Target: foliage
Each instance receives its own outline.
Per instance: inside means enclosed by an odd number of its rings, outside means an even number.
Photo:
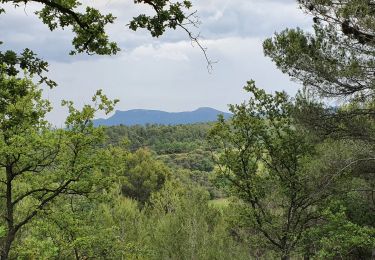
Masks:
[[[184,23],[186,19],[187,22],[194,23],[191,19],[192,15],[187,16],[183,11],[185,9],[190,9],[192,5],[191,1],[184,0],[183,2],[178,2],[174,3],[167,0],[161,1],[139,0],[135,0],[135,3],[144,3],[149,5],[153,8],[156,13],[153,17],[142,14],[135,18],[130,22],[129,26],[132,30],[136,30],[138,28],[147,28],[151,33],[152,37],[157,37],[161,35],[165,32],[166,28],[176,29],[178,26],[184,28]]]
[[[336,187],[337,181],[340,180],[347,167],[340,170],[340,166],[347,158],[346,154],[330,154],[332,160],[321,164],[315,164],[316,158],[325,158],[318,145],[317,140],[293,120],[294,103],[284,93],[278,92],[274,95],[270,95],[255,87],[252,81],[244,88],[253,95],[249,102],[231,106],[232,120],[226,122],[222,117],[210,133],[211,142],[222,147],[222,152],[218,154],[217,161],[219,174],[229,181],[232,193],[243,201],[239,208],[245,218],[238,223],[245,221],[245,225],[264,237],[268,244],[268,248],[276,250],[282,257],[287,258],[293,251],[303,246],[302,237],[304,232],[320,218],[319,208],[324,206],[327,200]]]
[[[22,4],[26,5],[32,3],[42,3],[42,8],[34,12],[40,19],[51,31],[60,28],[64,29],[69,26],[74,34],[72,42],[74,49],[71,54],[86,52],[90,54],[108,55],[117,53],[120,50],[115,42],[110,41],[105,29],[108,24],[114,23],[116,18],[111,14],[103,14],[98,10],[90,6],[86,6],[82,8],[82,2],[77,0],[69,1],[65,0],[61,1],[33,0],[29,0],[21,2],[14,0],[2,0],[1,4],[9,4],[19,8]],[[192,5],[190,1],[176,2],[148,0],[140,0],[133,3],[138,4],[144,4],[153,8],[155,15],[151,15],[141,14],[133,19],[128,25],[130,29],[135,30],[140,27],[148,29],[154,37],[161,36],[167,28],[175,29],[179,27],[186,29],[185,24],[193,22],[190,14],[186,14],[186,10],[190,9]],[[6,9],[1,7],[2,12],[6,14]]]
[[[145,146],[159,154],[187,153],[200,148],[204,147],[205,138],[210,127],[210,124],[193,124],[191,125],[186,125],[168,126],[162,125],[130,126],[130,127],[121,125],[106,128],[106,133],[109,137],[108,142],[110,144],[120,144],[124,137],[130,141],[130,150],[134,151]]]
[[[6,235],[0,240],[1,256],[6,259],[17,233],[37,215],[44,211],[60,194],[83,194],[91,192],[98,180],[102,179],[103,170],[101,150],[97,147],[103,140],[103,129],[95,129],[90,121],[93,117],[95,112],[99,109],[109,112],[113,109],[114,102],[110,101],[99,90],[92,99],[99,102],[97,108],[86,105],[81,111],[74,108],[72,102],[64,102],[68,107],[70,113],[66,121],[67,129],[51,129],[44,116],[51,110],[49,102],[41,97],[42,92],[39,86],[32,83],[31,79],[25,78],[21,79],[13,76],[9,76],[3,73],[0,77],[0,90],[2,94],[0,105],[0,164],[1,168],[0,177],[1,203],[4,214],[0,224],[6,224]]]
[[[195,183],[205,188],[209,191],[211,198],[217,198],[223,196],[222,192],[212,184],[211,180],[214,167],[214,163],[212,159],[212,155],[207,144],[206,139],[211,123],[203,124],[180,125],[172,126],[161,125],[131,126],[116,126],[105,128],[106,133],[108,137],[107,144],[116,146],[119,145],[125,140],[130,151],[136,151],[143,148],[148,149],[155,154],[155,159],[162,161],[171,169],[172,175],[177,176],[185,183]]]
[[[322,259],[332,258],[341,255],[350,256],[353,258],[360,258],[362,257],[371,258],[371,251],[375,244],[375,229],[368,226],[363,226],[356,224],[349,220],[346,214],[346,209],[337,201],[333,201],[328,208],[323,211],[323,224],[310,230],[306,235],[310,241],[312,241],[310,249],[311,251],[315,251],[317,258]]]
[[[100,200],[96,199],[78,198],[72,204],[69,200],[63,199],[56,204],[52,214],[46,215],[34,222],[34,224],[18,243],[15,251],[19,257],[31,258],[44,256],[49,258],[65,259],[69,258],[83,259],[92,257],[100,259],[166,259],[245,259],[247,254],[246,248],[234,242],[228,234],[222,213],[208,206],[208,195],[201,188],[187,187],[175,180],[167,182],[161,191],[153,194],[149,204],[141,210],[136,202],[122,196],[118,192],[120,187],[112,186],[111,191]],[[37,243],[38,239],[42,239],[43,243]],[[64,214],[60,214],[63,209]]]
[[[0,227],[0,238],[1,238],[6,234],[5,229],[5,227],[1,226]]]
[[[310,258],[325,259],[339,257],[349,259],[370,258],[375,245],[374,194],[375,141],[374,106],[374,5],[368,1],[356,0],[337,1],[299,0],[300,7],[314,16],[314,33],[307,33],[299,29],[287,29],[264,42],[264,51],[282,71],[303,83],[305,88],[292,100],[283,91],[270,95],[250,81],[245,88],[252,96],[248,102],[229,106],[234,117],[228,121],[221,117],[215,125],[203,124],[169,126],[153,125],[126,127],[93,128],[92,118],[98,110],[112,111],[117,101],[111,101],[99,90],[93,98],[94,106],[86,105],[79,111],[71,101],[62,101],[69,111],[65,129],[53,129],[44,117],[52,109],[48,100],[42,98],[41,83],[53,88],[57,84],[45,76],[48,66],[27,48],[20,54],[10,51],[0,52],[0,209],[0,239],[1,259],[239,259]],[[72,54],[84,52],[101,55],[114,54],[120,49],[109,39],[104,28],[115,21],[115,17],[90,7],[82,8],[77,0],[47,1],[26,0],[22,4],[37,2],[42,4],[36,15],[52,30],[70,27],[74,33]],[[192,41],[198,41],[185,26],[197,23],[195,13],[185,14],[192,7],[190,1],[138,0],[134,4],[147,4],[155,14],[136,16],[128,25],[133,31],[143,27],[159,38],[167,29],[184,29]],[[343,106],[326,107],[320,97],[347,98]],[[20,1],[2,0],[3,4],[21,5]],[[220,190],[211,183],[213,181],[225,191]],[[210,147],[205,144],[208,136]]]
[[[124,177],[124,181],[122,185],[122,194],[138,201],[142,204],[146,203],[153,192],[160,190],[163,186],[165,181],[170,175],[170,170],[162,163],[153,159],[149,151],[141,149],[132,154],[131,153],[125,158]]]
[[[246,258],[246,252],[244,247],[235,243],[228,235],[220,211],[208,206],[208,194],[202,190],[196,188],[180,186],[182,184],[174,181],[166,183],[164,190],[154,195],[151,201],[150,217],[155,224],[149,229],[153,255],[151,259],[240,259]]]
[[[313,33],[305,32],[300,29],[287,29],[264,42],[264,53],[270,57],[283,72],[303,83],[306,88],[297,96],[297,104],[294,113],[294,118],[311,132],[318,136],[321,142],[325,144],[326,151],[316,163],[331,163],[323,158],[332,158],[334,154],[343,154],[342,147],[346,144],[351,145],[345,148],[348,159],[338,163],[338,169],[344,169],[345,182],[340,182],[332,195],[335,199],[333,204],[327,203],[323,211],[325,215],[324,222],[313,228],[316,235],[308,242],[318,246],[312,249],[317,255],[323,258],[332,257],[370,258],[374,247],[373,242],[373,234],[374,226],[373,217],[374,201],[372,197],[374,190],[373,168],[374,164],[374,77],[374,7],[371,1],[351,0],[334,2],[330,1],[310,1],[298,0],[300,7],[307,13],[313,16],[314,24]],[[334,98],[343,101],[341,106],[333,107],[326,107],[322,101],[316,98],[316,96]],[[329,236],[324,236],[325,232],[329,232]],[[329,167],[324,171],[331,171]]]
[[[374,54],[374,34],[375,26],[373,13],[374,7],[371,1],[353,0],[337,1],[339,2],[314,0],[299,0],[300,7],[306,12],[314,16],[314,34],[304,32],[300,29],[287,29],[264,42],[264,50],[266,55],[270,57],[283,72],[300,81],[306,86],[316,91],[322,96],[335,97],[347,97],[359,100],[372,100],[374,96],[374,62],[372,58]]]

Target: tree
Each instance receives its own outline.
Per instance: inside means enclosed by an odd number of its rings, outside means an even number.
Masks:
[[[374,45],[375,39],[375,7],[371,1],[353,0],[336,1],[298,0],[301,8],[307,13],[314,16],[314,33],[307,33],[299,29],[287,29],[264,42],[264,51],[276,64],[278,68],[317,92],[322,96],[328,97],[349,98],[364,101],[371,101],[374,97],[374,73],[375,65],[373,57],[375,53]]]
[[[341,168],[350,168],[350,175],[345,184],[340,186],[341,196],[335,195],[336,202],[342,206],[329,218],[327,226],[337,226],[338,219],[343,222],[347,221],[353,235],[336,248],[327,249],[341,255],[357,252],[357,257],[368,257],[368,248],[365,244],[370,241],[358,240],[355,236],[354,228],[360,233],[367,228],[373,232],[374,223],[368,222],[366,212],[373,212],[374,202],[371,198],[374,193],[374,180],[373,176],[374,158],[373,159],[375,118],[374,103],[374,85],[375,25],[374,15],[375,7],[372,1],[351,0],[337,1],[298,0],[300,7],[307,13],[313,16],[314,25],[312,34],[299,29],[287,29],[264,42],[264,51],[276,64],[280,70],[304,84],[306,91],[298,97],[297,108],[294,115],[297,121],[319,136],[322,142],[334,139],[338,142],[329,142],[331,153],[339,153],[333,150],[345,142],[353,145],[346,150],[359,146],[363,148],[355,151],[348,160],[342,164]],[[332,108],[325,106],[323,101],[317,100],[315,96],[332,98],[341,101],[346,101],[343,105]],[[332,241],[347,231],[337,228],[335,234],[331,231]],[[354,196],[357,202],[351,201]],[[321,243],[326,246],[330,243]],[[357,243],[355,247],[350,247]]]
[[[217,208],[209,206],[208,201],[209,197],[207,192],[199,186],[185,185],[176,180],[171,180],[166,182],[165,186],[158,192],[153,194],[149,205],[146,209],[147,222],[145,223],[147,234],[146,243],[152,253],[147,259],[244,259],[248,258],[248,253],[244,244],[236,243],[227,231],[223,215]]]
[[[287,29],[264,41],[264,53],[273,60],[280,70],[302,83],[310,91],[315,95],[349,101],[351,105],[340,109],[322,109],[318,107],[311,106],[311,100],[305,104],[302,120],[309,123],[311,129],[318,129],[323,135],[338,138],[350,138],[366,140],[373,143],[374,138],[371,131],[375,119],[374,102],[375,79],[374,74],[375,64],[373,58],[375,54],[374,44],[375,40],[375,20],[373,15],[375,8],[371,1],[352,0],[338,1],[298,0],[300,7],[307,13],[314,16],[314,33],[308,33],[298,29]]]
[[[52,88],[58,84],[44,75],[48,70],[48,63],[38,58],[27,47],[20,55],[11,50],[0,52],[0,90],[1,94],[0,111],[0,205],[2,212],[0,226],[0,259],[8,259],[13,244],[27,225],[43,213],[47,214],[50,208],[62,195],[85,195],[104,185],[104,176],[109,169],[100,153],[102,152],[103,130],[94,128],[91,121],[97,109],[109,113],[117,101],[110,101],[99,90],[93,99],[97,106],[85,105],[81,111],[74,108],[73,103],[66,101],[62,103],[68,107],[70,114],[66,120],[66,129],[53,129],[45,119],[45,114],[51,110],[49,102],[41,98],[41,87],[33,83],[33,76],[39,76],[39,84],[45,84]],[[117,44],[109,40],[104,27],[116,20],[112,14],[103,14],[93,7],[80,8],[81,2],[76,0],[70,1],[28,0],[24,1],[12,0],[3,0],[0,9],[2,16],[6,11],[6,5],[12,5],[17,8],[24,4],[36,3],[41,4],[41,9],[35,13],[51,29],[70,27],[74,33],[72,55],[85,52],[89,54],[108,55],[116,54],[119,50]],[[183,29],[192,41],[196,42],[205,54],[205,50],[187,27],[197,23],[195,12],[186,13],[192,6],[190,1],[177,2],[152,0],[136,0],[135,4],[146,4],[154,10],[154,15],[141,14],[129,22],[128,27],[133,30],[144,28],[150,31],[153,37],[159,37],[168,29]],[[19,77],[21,71],[24,75]]]
[[[129,154],[125,159],[125,166],[123,170],[123,174],[124,180],[121,190],[123,195],[136,200],[143,206],[149,199],[152,193],[156,192],[162,188],[165,182],[170,175],[170,170],[163,163],[152,158],[152,156],[150,152],[144,149],[140,149],[133,154]]]
[[[97,108],[87,105],[80,111],[75,109],[72,102],[63,102],[68,108],[70,113],[66,120],[66,129],[52,129],[45,119],[45,114],[51,110],[49,102],[41,97],[42,92],[39,86],[34,84],[31,79],[6,75],[3,71],[0,75],[0,90],[2,98],[0,102],[0,165],[1,169],[0,176],[0,203],[3,210],[0,223],[5,225],[5,235],[0,239],[1,259],[7,259],[13,242],[24,227],[32,221],[37,215],[46,210],[55,199],[63,194],[85,194],[90,192],[96,182],[95,175],[100,173],[101,167],[98,145],[103,141],[103,130],[94,128],[91,120],[97,110],[103,110],[107,113],[111,111],[116,101],[110,101],[99,90],[92,100],[97,103]]]
[[[333,180],[339,177],[336,171],[329,172],[324,169],[313,170],[309,165],[317,155],[316,140],[302,127],[296,123],[292,116],[294,104],[284,92],[277,92],[273,95],[267,94],[262,90],[255,87],[255,83],[252,81],[244,88],[253,95],[249,102],[230,106],[233,116],[231,120],[225,121],[222,117],[210,133],[210,141],[216,147],[220,147],[222,152],[216,156],[219,174],[229,182],[232,194],[241,199],[241,203],[244,213],[242,221],[246,222],[246,226],[252,229],[266,239],[269,250],[276,250],[282,259],[288,259],[295,250],[304,246],[302,240],[304,233],[320,218],[319,207],[324,205],[331,194],[334,184]]]

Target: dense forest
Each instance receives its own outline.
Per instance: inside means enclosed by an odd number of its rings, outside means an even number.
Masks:
[[[250,79],[244,88],[249,97],[245,103],[230,105],[231,119],[220,116],[215,123],[168,126],[163,125],[95,127],[93,121],[97,112],[111,113],[119,101],[110,99],[99,89],[90,103],[78,109],[71,100],[62,102],[69,112],[63,128],[52,127],[45,115],[52,110],[51,102],[41,94],[46,86],[53,88],[58,84],[48,77],[48,64],[27,48],[21,54],[11,50],[1,50],[0,58],[0,259],[309,259],[375,259],[375,4],[370,0],[345,0],[339,1],[299,0],[295,2],[314,22],[313,28],[307,32],[300,29],[285,29],[263,42],[264,53],[281,70],[302,86],[296,96],[290,96],[284,91],[268,93]],[[73,33],[73,54],[86,53],[100,55],[115,55],[120,49],[107,35],[104,26],[115,22],[115,17],[91,7],[78,8],[81,3],[76,0],[51,1],[47,0],[2,0],[0,8],[0,15],[7,15],[7,7],[23,8],[24,4],[38,2],[41,8],[36,14],[50,29],[69,28]],[[212,65],[199,38],[192,34],[186,24],[195,25],[191,1],[138,0],[133,3],[148,5],[155,12],[137,15],[127,26],[132,30],[147,29],[153,37],[162,36],[166,30],[180,29],[201,48],[209,66]],[[334,107],[328,105],[327,99],[337,101]]]

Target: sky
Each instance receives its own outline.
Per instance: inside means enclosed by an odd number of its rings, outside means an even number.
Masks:
[[[137,5],[131,0],[103,0],[91,1],[85,0],[84,4],[88,4],[97,8],[104,13],[111,13],[118,17],[115,24],[106,27],[111,40],[116,41],[122,50],[115,56],[94,56],[82,55],[70,56],[72,34],[69,29],[50,32],[48,28],[34,15],[34,11],[39,10],[40,6],[36,4],[24,6],[16,9],[10,6],[6,7],[6,14],[0,16],[1,39],[4,43],[0,49],[21,50],[28,47],[49,63],[49,76],[59,84],[54,90],[45,89],[44,96],[53,102],[54,109],[48,116],[49,121],[58,126],[63,124],[67,113],[66,109],[60,106],[61,100],[72,100],[78,107],[91,102],[91,98],[97,89],[102,89],[108,97],[121,99],[115,109],[124,110],[143,108],[162,110],[172,112],[191,111],[201,107],[211,107],[228,112],[228,104],[240,103],[250,96],[242,89],[248,80],[254,79],[258,86],[270,92],[283,89],[293,96],[300,86],[281,73],[271,61],[263,55],[262,42],[283,29],[299,27],[308,30],[311,26],[311,18],[303,13],[298,7],[295,0],[192,0],[193,4],[201,23],[194,31],[202,36],[201,43],[206,47],[209,59],[216,61],[211,72],[207,70],[205,58],[200,49],[190,41],[187,35],[181,31],[169,31],[160,38],[154,39],[145,29],[134,32],[127,28],[126,24],[137,14],[150,11],[147,6]],[[97,117],[105,116],[98,113]]]

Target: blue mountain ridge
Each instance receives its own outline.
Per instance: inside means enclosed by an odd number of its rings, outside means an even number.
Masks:
[[[226,119],[230,118],[232,114],[220,111],[212,108],[206,107],[202,107],[193,111],[187,112],[167,112],[158,110],[136,109],[126,111],[122,111],[116,110],[113,116],[112,116],[107,119],[97,119],[93,121],[95,126],[106,126],[125,125],[127,126],[138,125],[155,124],[168,125],[191,124],[196,123],[211,122],[216,121],[219,114],[222,114]]]

